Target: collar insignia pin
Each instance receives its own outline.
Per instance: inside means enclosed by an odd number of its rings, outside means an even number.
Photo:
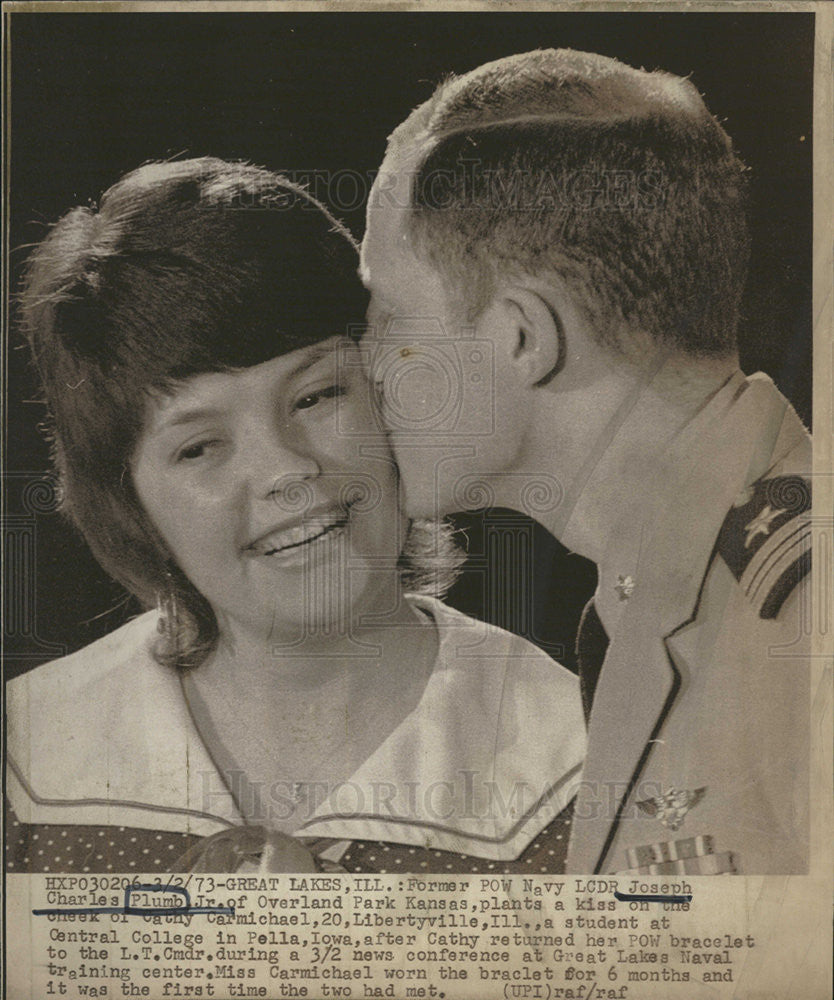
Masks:
[[[618,582],[613,586],[617,592],[621,601],[627,601],[632,595],[635,588],[636,582],[632,576],[628,575],[618,575]]]

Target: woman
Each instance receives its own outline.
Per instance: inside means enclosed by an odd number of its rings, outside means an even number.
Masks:
[[[444,870],[520,862],[523,870],[553,870],[561,854],[568,806],[577,782],[585,739],[576,679],[526,642],[462,616],[429,597],[406,592],[415,569],[438,590],[456,563],[440,529],[406,523],[399,508],[397,475],[353,338],[365,310],[354,245],[346,231],[313,198],[277,175],[249,165],[199,159],[143,166],[107,191],[98,210],[76,208],[58,223],[30,262],[22,300],[24,325],[45,390],[65,509],[103,567],[152,610],[87,648],[20,677],[9,685],[9,793],[17,837],[12,870],[232,870],[258,864],[265,870]]]

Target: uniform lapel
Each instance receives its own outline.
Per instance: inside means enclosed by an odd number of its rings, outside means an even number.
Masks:
[[[588,735],[589,748],[575,809],[568,862],[568,872],[593,872],[604,849],[622,800],[653,734],[665,715],[676,693],[676,675],[661,640],[647,641],[645,630],[652,626],[650,613],[628,633],[621,632],[611,643],[595,694]]]
[[[666,490],[654,487],[641,528],[643,539],[636,569],[634,593],[612,637],[598,682],[589,725],[588,753],[577,803],[566,870],[584,873],[602,870],[616,833],[619,818],[641,774],[664,722],[680,694],[680,676],[668,651],[667,642],[679,628],[695,617],[699,594],[722,521],[740,489],[766,470],[785,418],[785,405],[779,405],[770,380],[754,379],[746,382],[736,375],[676,438],[656,482],[667,482]],[[618,575],[616,552],[600,566],[600,586],[610,586]]]

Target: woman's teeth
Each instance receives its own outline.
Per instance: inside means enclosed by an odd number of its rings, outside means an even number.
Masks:
[[[273,532],[254,543],[249,549],[255,553],[268,556],[313,542],[336,529],[344,526],[348,515],[344,513],[325,523],[320,522],[295,526],[291,528]]]

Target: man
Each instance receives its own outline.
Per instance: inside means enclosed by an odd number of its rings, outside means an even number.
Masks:
[[[765,376],[744,377],[738,366],[736,331],[748,257],[744,167],[692,83],[662,72],[647,73],[598,55],[549,49],[503,59],[447,81],[393,133],[369,203],[361,272],[371,295],[366,348],[402,473],[407,506],[412,517],[494,504],[532,512],[563,544],[598,563],[598,588],[585,613],[577,644],[590,738],[582,786],[575,804],[568,872],[788,874],[807,870],[809,653],[802,625],[808,601],[810,439],[794,411]]]

